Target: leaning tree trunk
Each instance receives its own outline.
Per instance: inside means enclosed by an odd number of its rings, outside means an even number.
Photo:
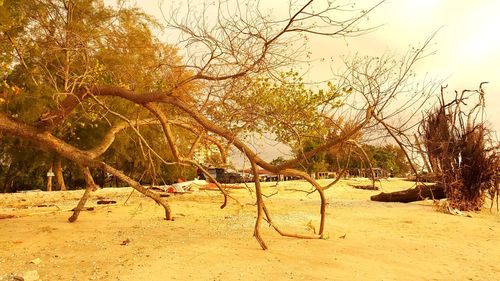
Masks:
[[[127,176],[121,171],[101,161],[95,160],[92,154],[74,147],[46,132],[41,132],[34,127],[15,120],[1,113],[0,114],[0,131],[4,131],[8,134],[22,138],[30,141],[40,148],[54,152],[80,165],[100,169],[111,174],[132,187],[141,193],[150,198],[163,207],[165,211],[165,220],[172,220],[172,215],[170,207],[167,201],[159,195],[141,185],[140,183]]]
[[[256,195],[257,215],[254,228],[254,236],[262,248],[263,250],[267,250],[268,248],[260,233],[260,228],[264,213],[264,207],[261,187],[260,184],[259,176],[257,170],[257,165],[256,165],[254,160],[250,158],[250,161],[254,178]]]
[[[95,183],[88,167],[81,167],[82,171],[86,183],[86,187],[84,193],[79,202],[77,206],[73,209],[73,213],[71,217],[67,219],[70,223],[76,221],[80,213],[83,209],[85,205],[86,202],[90,196],[90,193],[95,190],[99,188]]]

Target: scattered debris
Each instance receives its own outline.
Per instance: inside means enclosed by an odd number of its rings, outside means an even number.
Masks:
[[[472,215],[468,213],[460,211],[460,210],[451,206],[448,200],[444,199],[440,200],[435,202],[437,203],[434,204],[437,211],[448,214],[459,216],[469,217],[472,218]]]
[[[39,205],[35,205],[35,207],[41,207],[39,208],[46,207],[54,207],[59,208],[57,205],[53,204],[37,204]]]
[[[81,210],[84,211],[82,210],[88,211],[93,211],[96,209],[93,207],[86,207]],[[71,209],[71,211],[75,211],[76,208],[72,208],[74,209]]]
[[[339,239],[345,239],[347,234],[345,233],[344,235],[340,236],[339,235]]]
[[[11,276],[9,280],[16,281],[24,281],[25,279],[21,276],[13,275],[15,276]]]
[[[378,190],[380,189],[376,186],[370,185],[351,185],[353,188],[365,190]]]
[[[16,218],[16,216],[11,214],[0,214],[0,219],[3,219]]]
[[[180,194],[193,192],[197,192],[201,190],[212,190],[216,191],[219,190],[215,183],[210,183],[204,180],[194,180],[192,181],[187,181],[175,183],[171,185],[167,185],[151,186],[149,188],[156,191],[169,193]],[[222,186],[226,189],[242,189],[243,187],[235,185],[224,185]],[[164,195],[160,193],[160,196],[165,197],[169,196]]]
[[[105,199],[101,199],[103,200],[99,200],[98,199],[97,204],[115,204],[118,202],[114,200]]]
[[[216,184],[214,183],[209,183],[207,184],[199,187],[199,190],[208,190],[217,191],[219,190]],[[235,185],[229,185],[223,184],[225,185],[222,185],[224,189],[242,189],[243,187]]]

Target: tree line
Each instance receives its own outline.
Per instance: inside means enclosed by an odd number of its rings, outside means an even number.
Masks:
[[[317,175],[321,172],[333,172],[340,173],[345,169],[351,170],[362,169],[367,170],[371,168],[380,168],[386,171],[388,175],[402,177],[407,176],[411,169],[407,159],[404,154],[403,150],[398,146],[393,144],[380,145],[366,144],[362,144],[360,148],[356,151],[350,151],[346,149],[331,148],[308,159],[295,167],[308,173]],[[319,145],[319,141],[309,140],[303,143],[303,147],[297,148],[295,153],[299,153],[313,149]],[[278,165],[287,162],[283,156],[279,156],[271,161],[270,164]]]
[[[47,109],[57,108],[61,100],[81,89],[93,84],[119,85],[125,88],[144,91],[157,90],[172,82],[169,77],[175,74],[168,67],[159,65],[180,60],[175,47],[161,42],[154,35],[154,30],[160,26],[157,21],[137,8],[125,5],[118,9],[104,5],[101,1],[4,1],[0,6],[2,39],[0,45],[2,52],[0,59],[2,70],[0,100],[0,109],[3,114],[24,122],[34,122],[42,120]],[[124,115],[140,118],[146,114],[144,109],[116,100],[105,107],[98,108],[96,102],[82,101],[75,113],[64,120],[53,134],[72,145],[86,149],[96,146],[107,134],[110,126],[120,123],[116,129],[128,131],[115,135],[112,145],[100,156],[103,161],[111,163],[127,174],[146,183],[158,182],[160,177],[169,184],[175,177],[193,175],[193,170],[183,166],[169,165],[160,166],[160,161],[154,157],[130,131],[126,122],[110,112],[119,112]],[[53,189],[81,188],[86,185],[80,168],[73,161],[68,161],[53,151],[41,150],[25,139],[4,135],[2,139],[0,166],[0,191],[5,192],[37,188],[46,189],[49,171],[53,173],[57,186]],[[161,144],[161,131],[158,126],[143,126],[140,133],[156,146],[156,150],[166,162],[174,161],[171,152]],[[93,169],[92,173],[99,185],[117,185],[116,179],[101,171]],[[190,135],[178,134],[183,141],[190,141]]]

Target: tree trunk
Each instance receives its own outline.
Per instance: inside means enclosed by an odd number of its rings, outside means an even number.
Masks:
[[[166,220],[172,220],[172,214],[168,202],[157,194],[146,188],[136,181],[126,175],[122,172],[103,162],[95,160],[88,152],[80,150],[70,145],[48,133],[40,132],[34,127],[25,124],[12,119],[0,113],[0,131],[5,131],[7,134],[23,138],[32,142],[38,147],[47,150],[51,150],[60,155],[82,166],[86,166],[100,169],[112,174],[119,179],[153,200],[164,208]]]
[[[257,215],[254,228],[254,236],[262,248],[263,250],[267,250],[268,248],[267,244],[265,242],[262,238],[260,232],[260,228],[264,213],[264,207],[259,177],[257,170],[257,165],[256,165],[254,160],[253,159],[249,159],[251,164],[252,170],[254,177],[256,195]]]
[[[441,199],[446,198],[445,192],[443,187],[439,185],[420,185],[415,188],[413,188],[396,192],[386,193],[383,192],[379,194],[371,196],[371,201],[388,202],[397,202],[406,203],[423,200],[427,198],[436,199]]]
[[[53,160],[50,164],[49,169],[47,175],[47,185],[46,189],[48,192],[52,191],[52,175],[51,175],[53,172],[53,165],[54,163]]]
[[[55,176],[57,185],[60,191],[66,191],[67,189],[65,185],[65,183],[62,170],[62,160],[60,156],[56,156],[55,165]]]
[[[77,220],[78,217],[90,195],[91,191],[94,191],[99,188],[94,182],[92,176],[88,167],[83,167],[82,170],[86,184],[86,188],[83,195],[80,200],[77,206],[74,208],[72,216],[68,219],[69,222],[73,222]]]
[[[106,181],[106,173],[103,171],[102,170],[98,170],[97,172],[97,176],[95,180],[96,184],[100,186],[101,187],[105,187]]]
[[[12,179],[11,181],[12,175],[11,176],[12,170],[12,164],[10,164],[6,174],[4,178],[3,191],[3,193],[11,193],[12,191]]]
[[[74,187],[73,175],[71,169],[67,169],[67,181],[65,181],[69,184],[70,188],[73,187]]]

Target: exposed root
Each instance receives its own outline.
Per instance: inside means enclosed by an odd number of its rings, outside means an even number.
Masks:
[[[276,225],[272,220],[269,212],[265,204],[263,202],[263,210],[266,216],[266,220],[272,228],[282,236],[287,237],[297,238],[304,239],[318,239],[322,237],[322,235],[307,235],[294,233],[290,233],[283,231],[278,227]]]
[[[491,132],[487,127],[482,117],[484,113],[484,92],[481,87],[485,83],[481,83],[478,90],[465,90],[460,93],[456,91],[454,100],[446,104],[444,97],[444,91],[446,87],[441,87],[441,97],[439,107],[429,112],[421,123],[424,142],[432,168],[438,175],[451,207],[463,211],[477,211],[483,208],[485,201],[485,195],[489,193],[493,200],[498,188],[497,178],[500,165],[500,157],[498,153],[498,142],[492,139]],[[469,100],[476,94],[478,98],[477,104],[469,104],[468,108],[464,108],[465,100]]]

